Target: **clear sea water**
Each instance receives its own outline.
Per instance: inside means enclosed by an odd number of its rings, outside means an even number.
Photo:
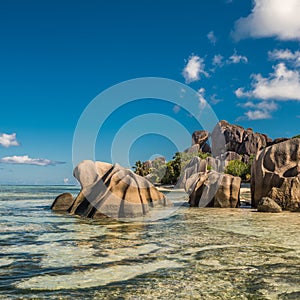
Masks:
[[[65,192],[78,193],[78,187],[58,186],[0,186],[0,299],[300,299],[300,213],[266,214],[258,213],[250,209],[203,209],[181,206],[172,214],[161,220],[142,222],[122,222],[114,220],[95,221],[51,212],[50,207],[56,195]],[[186,195],[181,192],[172,192],[167,196],[178,204],[186,200]]]

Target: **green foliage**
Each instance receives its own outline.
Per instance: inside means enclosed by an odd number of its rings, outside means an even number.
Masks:
[[[165,164],[154,160],[152,163],[152,167],[149,171],[145,167],[145,163],[140,161],[136,162],[134,168],[135,173],[139,175],[144,176],[148,175],[149,173],[153,175],[152,177],[152,183],[154,179],[156,183],[169,184],[175,184],[180,176],[182,170],[190,161],[193,157],[198,156],[202,159],[205,159],[211,155],[209,154],[200,152],[196,153],[177,152],[174,156],[172,160],[171,160]]]
[[[166,163],[166,167],[164,176],[161,179],[161,183],[164,184],[174,184],[176,183],[181,171],[181,166],[183,157],[182,153],[178,152],[177,152],[173,158],[173,159]]]
[[[251,163],[249,164],[247,164],[239,160],[231,160],[233,161],[229,161],[227,166],[225,169],[225,173],[235,176],[241,177],[243,181],[244,180],[247,181],[250,179],[251,169]]]
[[[209,153],[204,153],[200,151],[199,153],[198,151],[198,156],[202,159],[206,159],[206,158],[211,156],[211,154]]]
[[[146,166],[145,162],[141,162],[140,160],[138,161],[137,161],[133,167],[134,171],[137,175],[144,176],[148,175],[150,172],[150,171]]]
[[[300,134],[293,137],[294,138],[300,138]]]

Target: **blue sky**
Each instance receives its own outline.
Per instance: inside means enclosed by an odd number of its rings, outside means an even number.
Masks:
[[[223,119],[268,134],[271,138],[299,135],[300,73],[300,3],[296,0],[252,0],[155,1],[151,0],[137,1],[31,1],[12,0],[0,2],[0,90],[1,108],[0,131],[0,183],[37,184],[55,184],[72,183],[72,139],[78,120],[86,106],[101,92],[114,85],[127,80],[143,77],[162,77],[184,83],[199,92],[199,99],[208,101],[219,120]],[[154,113],[168,116],[175,119],[191,133],[201,127],[182,110],[166,103],[145,99],[117,109],[107,120],[99,132],[96,145],[96,160],[111,161],[110,150],[112,140],[125,123],[140,115]],[[118,161],[118,155],[127,150],[130,164],[139,159],[145,160],[158,153],[170,158],[177,147],[169,136],[151,133],[147,127],[144,135],[133,141],[130,149],[117,148],[113,161]],[[172,131],[176,131],[175,124],[165,125]],[[185,140],[187,147],[191,141]],[[108,104],[104,101],[103,108]]]

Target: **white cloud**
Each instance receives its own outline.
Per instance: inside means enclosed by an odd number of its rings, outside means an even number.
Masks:
[[[295,67],[299,67],[300,65],[300,51],[297,51],[293,52],[288,49],[282,50],[284,49],[277,50],[279,49],[274,49],[276,50],[270,51],[268,53],[270,61],[271,60],[284,60],[290,62]]]
[[[254,111],[249,111],[245,113],[246,117],[250,120],[255,120],[270,119],[271,117],[270,113],[268,111],[258,110],[252,110]]]
[[[252,95],[248,92],[246,92],[245,93],[244,88],[240,88],[242,87],[239,88],[234,92],[237,97],[240,98],[245,97],[249,97]]]
[[[272,116],[271,117],[271,112],[275,111],[278,109],[278,105],[273,101],[264,101],[255,103],[251,101],[247,102],[239,105],[241,106],[248,109],[248,111],[244,114],[247,119],[252,120],[270,119]]]
[[[261,74],[255,74],[251,75],[253,79],[252,86],[252,90],[244,92],[244,88],[239,88],[235,91],[236,97],[249,97],[266,100],[270,99],[277,100],[296,100],[300,101],[300,73],[296,70],[289,70],[284,63],[280,63],[273,67],[274,72],[270,74],[268,78],[264,78]]]
[[[0,134],[0,145],[4,147],[17,146],[19,146],[19,143],[16,138],[16,133],[11,134],[7,134],[3,133],[4,134]]]
[[[216,35],[215,37],[214,31],[210,31],[207,35],[208,40],[214,45],[216,44],[217,40]]]
[[[206,102],[204,95],[205,97],[205,92],[207,91],[203,88],[201,88],[198,90],[199,102],[199,106],[200,110],[204,109],[206,107],[207,103],[207,100]]]
[[[264,101],[257,103],[251,102],[253,101],[247,101],[243,106],[247,108],[254,108],[262,110],[273,111],[277,110],[278,109],[278,105],[273,101]]]
[[[235,49],[233,55],[231,55],[227,61],[228,64],[233,64],[244,63],[248,63],[248,59],[247,57],[242,55],[238,55],[236,50]]]
[[[210,98],[210,103],[215,105],[218,104],[218,103],[224,101],[221,99],[217,98],[217,94],[213,94]]]
[[[208,73],[204,70],[205,68],[204,60],[198,56],[196,55],[191,55],[184,69],[182,74],[185,79],[186,83],[189,83],[200,80],[200,78],[201,74],[202,74],[207,77],[208,77]]]
[[[224,64],[223,61],[224,57],[222,55],[218,54],[216,55],[214,55],[212,62],[212,63],[214,66],[218,66],[220,67]]]
[[[23,155],[25,156],[18,156],[4,157],[0,159],[0,163],[11,164],[25,164],[30,165],[45,166],[61,164],[64,164],[65,162],[52,161],[47,159],[37,158],[31,158],[27,155]]]
[[[235,26],[232,36],[237,40],[249,37],[256,38],[271,37],[275,37],[281,40],[300,40],[300,0],[254,0],[254,7],[249,15],[236,21]]]

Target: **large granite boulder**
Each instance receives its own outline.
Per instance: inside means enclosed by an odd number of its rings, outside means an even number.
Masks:
[[[185,187],[187,192],[189,193],[189,202],[192,207],[211,207],[230,208],[234,208],[238,207],[240,203],[239,199],[240,193],[241,178],[237,177],[227,174],[223,174],[213,171],[208,172],[195,174],[187,180]]]
[[[272,199],[284,209],[289,210],[294,210],[300,207],[300,138],[295,138],[267,147],[258,153],[252,165],[251,184],[252,206],[256,208],[260,200],[264,197],[268,197]]]
[[[225,163],[228,163],[229,161],[236,160],[242,160],[242,156],[235,152],[229,151],[226,152],[219,157],[220,160],[225,161]]]
[[[245,129],[242,126],[230,124],[226,121],[222,120],[215,127],[211,135],[212,145],[212,152],[214,156],[218,156],[228,151],[234,152],[238,154],[243,156],[244,161],[247,161],[251,155],[255,155],[259,150],[265,148],[272,140],[265,135],[266,134],[255,133],[251,128]]]
[[[210,136],[210,135],[209,131],[203,130],[198,130],[192,133],[192,146],[193,146],[197,145],[199,149],[200,150],[205,153],[211,153],[211,148],[207,143]]]
[[[82,216],[96,219],[105,217],[120,218],[125,218],[142,217],[148,214],[150,207],[163,206],[170,206],[173,204],[146,179],[133,173],[131,170],[124,168],[117,164],[114,165],[102,162],[95,162],[87,160],[80,163],[74,170],[74,175],[81,185],[81,191],[68,210],[69,213]],[[53,207],[57,206],[54,202]]]
[[[204,159],[199,158],[201,157],[195,156],[190,161],[183,169],[176,185],[176,188],[185,188],[186,181],[192,176],[192,175],[197,174],[200,172],[206,172],[207,170],[207,161]]]
[[[198,144],[201,148],[208,140],[210,135],[209,131],[203,130],[200,130],[193,132],[192,137],[192,145]]]
[[[273,140],[269,142],[268,142],[267,146],[275,145],[276,144],[289,140],[289,138],[277,138]]]
[[[193,154],[197,155],[199,153],[200,149],[200,148],[199,144],[195,144],[185,150],[183,151],[186,153]]]
[[[224,160],[223,160],[216,158],[210,156],[205,159],[201,159],[200,157],[196,156],[190,160],[190,161],[183,169],[176,185],[176,188],[185,188],[186,182],[195,174],[201,173],[202,172],[204,173],[210,170],[213,170],[222,173],[224,170],[226,164],[225,157]]]

